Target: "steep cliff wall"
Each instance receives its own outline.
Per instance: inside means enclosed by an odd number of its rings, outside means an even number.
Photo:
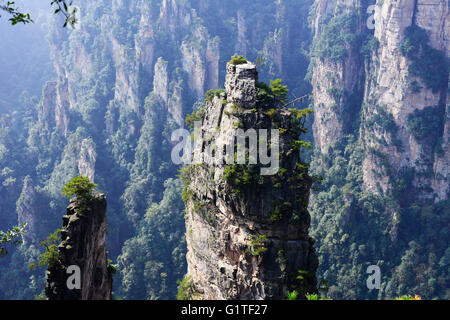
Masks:
[[[188,271],[186,281],[190,281],[194,293],[190,298],[199,299],[285,299],[287,291],[297,290],[301,297],[316,290],[316,276],[317,260],[313,246],[314,242],[308,235],[310,220],[307,205],[312,180],[309,176],[307,165],[300,161],[298,149],[294,147],[300,133],[296,117],[284,108],[277,108],[273,102],[267,104],[257,86],[258,77],[255,65],[248,63],[237,65],[227,64],[225,92],[219,92],[207,102],[202,119],[201,127],[194,131],[195,138],[203,143],[197,143],[193,154],[198,164],[190,165],[185,171],[186,229]],[[224,151],[226,146],[233,145],[235,137],[242,136],[243,130],[254,129],[279,129],[281,133],[278,154],[273,144],[271,153],[280,158],[280,168],[265,176],[260,174],[261,165],[227,164],[220,162],[211,162],[212,157]],[[265,137],[258,130],[258,140],[262,145]],[[234,158],[234,146],[231,150],[231,158]],[[303,275],[304,279],[299,281],[298,275]],[[270,144],[276,139],[272,134]]]
[[[313,8],[313,28],[315,32],[311,63],[314,104],[314,139],[316,148],[311,167],[313,172],[324,177],[322,185],[312,196],[310,209],[312,217],[313,235],[317,240],[320,262],[319,276],[330,281],[331,287],[329,293],[333,298],[346,298],[367,297],[372,299],[397,296],[414,292],[428,298],[448,296],[444,279],[449,277],[445,260],[449,240],[444,225],[448,225],[449,163],[450,155],[448,147],[449,110],[449,12],[448,1],[411,0],[401,1],[317,1]],[[378,291],[367,291],[365,284],[365,266],[378,264],[383,270],[382,288]],[[435,277],[442,279],[431,285]]]
[[[49,267],[47,274],[47,284],[45,292],[49,300],[110,300],[112,289],[112,276],[108,269],[108,264],[106,252],[106,234],[107,230],[106,211],[106,199],[104,195],[97,194],[88,208],[82,210],[75,202],[72,202],[67,209],[67,213],[63,218],[63,228],[61,234],[62,241],[58,248],[59,252],[59,260],[57,264]],[[81,274],[81,289],[69,289],[67,285],[68,279],[74,272],[72,269],[68,275],[67,271],[70,266],[76,266],[80,268]]]
[[[367,6],[375,4],[368,1],[318,1],[315,8],[314,24],[315,34],[315,45],[313,49],[313,73],[312,80],[315,110],[314,137],[317,147],[325,154],[328,148],[348,134],[361,130],[361,138],[365,147],[366,155],[363,166],[364,189],[369,191],[384,194],[391,192],[393,180],[405,167],[417,170],[414,185],[423,189],[421,197],[443,200],[448,196],[449,153],[448,148],[448,74],[445,70],[449,54],[449,9],[446,1],[408,1],[386,1],[376,5],[376,9],[366,12]],[[427,107],[432,107],[439,120],[422,120],[436,122],[424,125],[434,129],[421,134],[419,129],[413,126],[414,118],[426,118]],[[408,48],[419,53],[420,58],[407,53]],[[373,29],[369,29],[371,18],[372,13],[375,19]],[[424,33],[423,39],[416,40],[421,29]],[[422,135],[433,136],[432,140]],[[362,111],[361,123],[358,115]],[[417,32],[408,32],[408,28]]]
[[[369,68],[370,76],[366,84],[364,118],[369,121],[380,112],[376,109],[381,108],[388,113],[380,116],[392,117],[394,123],[390,130],[380,126],[364,127],[363,132],[365,139],[366,149],[375,149],[388,156],[389,165],[383,164],[384,159],[376,154],[369,154],[364,163],[364,184],[366,189],[377,192],[377,182],[385,193],[391,189],[392,179],[378,179],[379,174],[385,175],[390,166],[395,177],[403,168],[415,168],[414,185],[423,189],[422,198],[434,198],[438,201],[448,198],[449,187],[450,157],[448,139],[449,117],[448,72],[445,72],[450,54],[450,12],[447,1],[386,1],[380,6],[375,25],[375,37],[379,43],[378,49],[372,52],[372,62]],[[423,122],[424,126],[423,132],[413,124],[415,120]],[[437,119],[427,117],[427,110],[436,115]],[[411,45],[410,49],[420,55],[417,59],[406,46]],[[414,39],[422,30],[425,38]],[[438,58],[441,52],[443,59]],[[408,34],[408,30],[414,31]]]

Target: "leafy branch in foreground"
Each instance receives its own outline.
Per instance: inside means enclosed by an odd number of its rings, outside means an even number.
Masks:
[[[26,233],[25,229],[27,225],[25,222],[20,228],[19,226],[15,227],[11,230],[5,231],[7,232],[0,231],[0,257],[1,257],[5,256],[8,252],[7,251],[6,245],[10,243],[16,245],[21,243],[21,241],[20,237]]]
[[[77,7],[72,7],[72,1],[64,0],[52,0],[50,4],[52,7],[56,8],[54,12],[56,14],[63,14],[65,18],[65,22],[63,26],[65,27],[69,24],[74,29],[78,21],[76,15],[78,11]],[[9,1],[5,3],[7,4],[2,4],[2,1],[0,0],[0,10],[5,12],[11,15],[10,21],[13,26],[19,23],[27,24],[28,23],[34,22],[31,17],[29,13],[25,13],[20,11],[16,6],[14,1]]]
[[[75,28],[75,26],[78,22],[78,19],[76,18],[76,14],[78,10],[77,7],[72,7],[72,1],[62,0],[52,0],[51,5],[52,6],[56,6],[56,8],[54,12],[55,14],[62,13],[65,17],[66,19],[64,24],[63,27],[65,27],[69,25],[73,28]]]
[[[14,25],[21,23],[26,24],[34,21],[31,18],[29,13],[24,13],[20,12],[18,8],[15,6],[15,2],[9,1],[5,4],[1,4],[0,2],[0,10],[4,11],[12,16],[9,20],[13,26]]]

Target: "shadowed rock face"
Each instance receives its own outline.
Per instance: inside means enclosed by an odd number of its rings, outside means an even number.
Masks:
[[[82,213],[79,213],[77,204],[73,202],[67,207],[67,213],[63,218],[63,230],[61,233],[62,242],[59,246],[59,263],[56,267],[50,268],[47,272],[47,283],[45,291],[49,300],[110,300],[112,289],[112,276],[108,271],[108,266],[106,250],[106,233],[107,229],[106,214],[107,203],[106,198],[103,194],[97,194],[89,208]],[[81,271],[81,289],[68,290],[67,280],[74,273],[68,274],[67,271],[70,266],[78,266]]]
[[[230,169],[229,165],[201,161],[203,164],[191,165],[188,169],[185,193],[189,195],[186,205],[188,279],[191,283],[194,299],[239,299],[244,300],[285,299],[287,290],[297,290],[304,299],[304,293],[315,293],[317,261],[313,240],[309,235],[310,217],[307,208],[311,182],[307,167],[299,159],[299,152],[292,147],[300,134],[295,129],[293,115],[287,109],[265,104],[258,100],[257,89],[258,74],[255,65],[249,63],[235,66],[228,63],[225,90],[207,103],[201,129],[194,134],[205,142],[197,144],[194,153],[198,153],[214,145],[224,143],[237,134],[238,130],[259,129],[269,129],[283,128],[279,141],[280,169],[274,176],[260,176],[260,167],[235,166],[236,174],[230,179],[225,177],[225,173]],[[216,137],[208,141],[208,135],[214,131]],[[305,275],[303,280],[297,280],[299,273]],[[207,160],[208,155],[204,154],[201,159]],[[248,179],[243,183],[244,175]]]

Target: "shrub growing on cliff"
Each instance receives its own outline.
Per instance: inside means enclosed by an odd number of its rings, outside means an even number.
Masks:
[[[205,113],[205,111],[203,107],[194,111],[190,114],[186,116],[185,122],[189,129],[193,131],[194,127],[196,121],[200,121],[202,120]]]
[[[237,65],[241,64],[245,64],[249,61],[241,55],[238,55],[236,54],[231,57],[230,64]]]
[[[405,295],[395,299],[396,300],[422,300],[422,298],[418,295],[413,296],[411,295]]]
[[[448,59],[443,52],[435,49],[428,45],[429,38],[425,30],[416,25],[412,25],[405,30],[405,37],[400,46],[400,51],[402,55],[408,58],[411,62],[408,69],[411,76],[420,77],[425,83],[427,87],[435,93],[440,89],[447,86],[448,79],[449,65]]]
[[[92,200],[94,192],[98,185],[93,183],[87,177],[81,176],[72,178],[70,182],[65,185],[63,191],[62,189],[62,194],[66,196],[70,199],[75,195],[76,199],[79,201],[88,202]]]
[[[280,79],[270,80],[270,86],[263,82],[256,83],[256,86],[258,91],[257,96],[259,102],[265,106],[273,107],[274,105],[281,104],[283,105],[287,103],[287,96],[289,91],[286,85],[282,85],[282,80]]]
[[[253,165],[248,165],[230,164],[232,165],[227,165],[224,169],[223,179],[231,185],[233,194],[237,195],[241,195],[245,188],[249,186],[254,185],[260,182],[260,177],[257,173],[257,166]]]
[[[434,106],[436,107],[428,106],[421,110],[416,109],[413,113],[409,114],[407,120],[407,124],[408,128],[412,134],[417,140],[427,144],[433,148],[438,147],[441,143],[441,136],[442,138],[445,122],[445,109],[444,105],[440,106]]]
[[[287,100],[287,96],[289,92],[289,91],[286,85],[281,85],[282,80],[281,79],[277,79],[275,80],[271,80],[270,83],[270,87],[273,94],[275,98],[275,102],[277,103],[286,104]]]
[[[268,250],[265,246],[266,242],[268,241],[268,237],[265,235],[253,236],[253,235],[249,237],[250,243],[251,250],[250,251],[253,256],[259,256],[263,254]]]
[[[193,286],[192,279],[190,276],[185,276],[181,281],[177,281],[178,285],[179,285],[178,290],[177,297],[176,295],[177,300],[191,300],[198,296],[198,293],[196,293]]]
[[[220,97],[221,94],[225,92],[226,91],[222,88],[220,88],[215,90],[213,89],[208,90],[205,95],[205,102],[212,101],[214,97]]]
[[[314,42],[312,50],[312,56],[321,59],[329,59],[336,62],[341,61],[348,57],[348,53],[350,49],[356,46],[358,38],[356,30],[357,26],[357,14],[353,13],[343,13],[332,18],[328,24],[323,29],[321,33]]]
[[[38,265],[40,267],[55,268],[59,262],[58,243],[59,245],[60,240],[59,236],[62,230],[58,229],[53,233],[49,235],[45,241],[41,242],[40,246],[45,247],[45,251],[41,255],[39,258]],[[36,264],[33,263],[28,266],[30,270],[37,268]]]
[[[298,296],[298,292],[295,290],[291,292],[289,291],[286,292],[286,296],[287,300],[297,300]]]

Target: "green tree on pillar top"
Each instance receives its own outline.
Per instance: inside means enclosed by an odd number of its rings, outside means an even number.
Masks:
[[[81,211],[85,211],[84,210],[89,203],[93,200],[94,194],[98,185],[93,183],[86,177],[80,175],[71,179],[71,181],[66,184],[61,193],[70,199],[75,195],[76,202],[81,210]]]

